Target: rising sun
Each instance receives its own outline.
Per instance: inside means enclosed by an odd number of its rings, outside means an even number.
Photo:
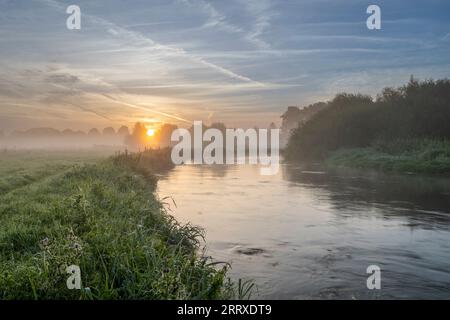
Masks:
[[[147,136],[154,136],[155,132],[155,130],[153,129],[148,129],[147,132]]]

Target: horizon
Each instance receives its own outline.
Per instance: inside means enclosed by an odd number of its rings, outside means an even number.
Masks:
[[[99,135],[104,135],[103,131],[110,128],[114,130],[114,134],[119,134],[118,130],[123,127],[127,129],[131,132],[134,126],[121,125],[117,124],[119,125],[113,126],[114,125],[103,127],[94,127],[87,129],[80,129],[68,128],[64,127],[60,129],[53,127],[31,127],[24,129],[20,130],[6,131],[0,130],[0,132],[4,134],[5,137],[11,136],[15,134],[27,133],[33,130],[52,130],[57,132],[61,134],[65,132],[68,132],[76,134],[78,133],[89,134],[89,131],[93,130],[97,130]],[[218,124],[223,124],[227,128],[234,129],[231,127],[227,126],[227,124],[220,121],[204,125],[208,127]],[[161,127],[152,127],[144,123],[137,122],[134,124],[140,123],[144,125],[145,127],[154,129],[156,131]],[[174,125],[173,123],[167,122],[162,122],[161,125]],[[268,128],[270,127],[270,125],[265,127],[257,127],[257,129]],[[191,128],[194,124],[193,122],[192,125],[184,127],[187,128]],[[256,128],[254,126],[247,128]],[[107,135],[111,133],[106,133]]]

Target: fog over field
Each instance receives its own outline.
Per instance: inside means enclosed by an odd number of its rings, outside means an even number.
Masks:
[[[35,128],[23,131],[15,131],[7,135],[0,135],[0,148],[7,149],[69,149],[113,147],[124,147],[126,138],[129,134],[128,128],[123,126],[116,131],[113,127],[108,127],[101,130],[94,128],[86,132],[79,130],[75,131],[70,129],[66,129],[61,131],[51,128]]]

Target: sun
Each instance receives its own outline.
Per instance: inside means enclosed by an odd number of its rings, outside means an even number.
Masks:
[[[155,132],[155,130],[153,129],[148,129],[147,132],[147,136],[151,137],[154,136]]]

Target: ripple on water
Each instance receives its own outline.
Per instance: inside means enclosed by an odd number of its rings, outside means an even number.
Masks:
[[[233,248],[232,251],[237,253],[249,256],[260,255],[267,253],[267,251],[261,248],[251,247],[237,246]]]

